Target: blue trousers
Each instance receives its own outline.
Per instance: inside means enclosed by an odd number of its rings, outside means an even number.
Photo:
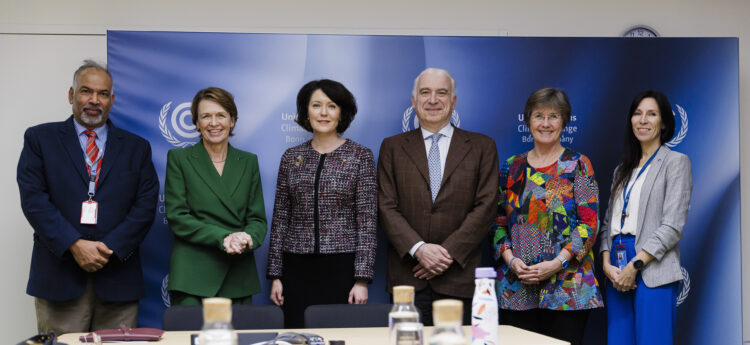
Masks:
[[[607,279],[606,287],[608,326],[608,345],[640,345],[653,344],[664,345],[673,344],[673,340],[676,323],[676,300],[678,283],[672,283],[653,288],[646,287],[639,273],[636,278],[637,289],[626,292],[618,292]],[[636,255],[634,247],[635,237],[631,235],[617,235],[613,241],[610,253],[610,263],[616,266],[616,246],[625,246],[628,262]]]

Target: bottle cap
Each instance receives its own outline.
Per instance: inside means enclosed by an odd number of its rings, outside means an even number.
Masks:
[[[414,299],[414,290],[415,290],[413,286],[405,285],[393,286],[393,297],[394,303],[412,303]]]
[[[231,299],[221,297],[203,298],[203,310],[204,322],[231,322],[231,317],[232,313],[231,306]]]
[[[496,270],[492,267],[477,267],[475,270],[475,277],[478,278],[496,278],[497,274]]]
[[[462,323],[463,302],[459,300],[451,299],[444,299],[433,302],[433,318],[434,324],[443,323]]]

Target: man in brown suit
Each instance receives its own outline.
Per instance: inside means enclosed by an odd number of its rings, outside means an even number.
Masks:
[[[380,149],[378,166],[380,223],[389,239],[387,286],[390,292],[395,285],[413,285],[416,289],[415,303],[422,314],[422,323],[432,325],[431,303],[435,300],[446,298],[456,298],[464,301],[464,323],[469,325],[471,304],[474,287],[474,270],[481,262],[480,243],[487,235],[497,208],[498,174],[498,158],[494,140],[484,135],[462,130],[450,125],[450,118],[456,102],[455,82],[450,74],[443,69],[429,68],[416,77],[411,101],[420,123],[420,128],[384,139]]]

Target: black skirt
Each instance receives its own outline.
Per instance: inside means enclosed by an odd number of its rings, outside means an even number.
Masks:
[[[354,253],[330,254],[299,254],[283,253],[283,274],[282,278],[284,302],[283,307],[286,328],[304,328],[304,311],[309,305],[324,304],[347,304],[349,293],[355,283],[354,276],[354,265],[355,257]]]

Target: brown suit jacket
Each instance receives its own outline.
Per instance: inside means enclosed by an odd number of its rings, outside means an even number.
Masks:
[[[455,128],[448,152],[440,190],[434,203],[431,199],[427,155],[420,128],[387,138],[383,142],[380,149],[378,165],[378,192],[380,225],[389,239],[387,285],[389,292],[396,285],[412,285],[419,291],[429,286],[438,293],[465,298],[473,296],[474,286],[474,270],[481,262],[481,241],[487,237],[497,206],[498,184],[498,159],[495,142],[487,136]],[[420,240],[442,245],[454,259],[453,263],[443,274],[428,281],[413,277],[412,269],[418,262],[409,255],[409,249]]]

